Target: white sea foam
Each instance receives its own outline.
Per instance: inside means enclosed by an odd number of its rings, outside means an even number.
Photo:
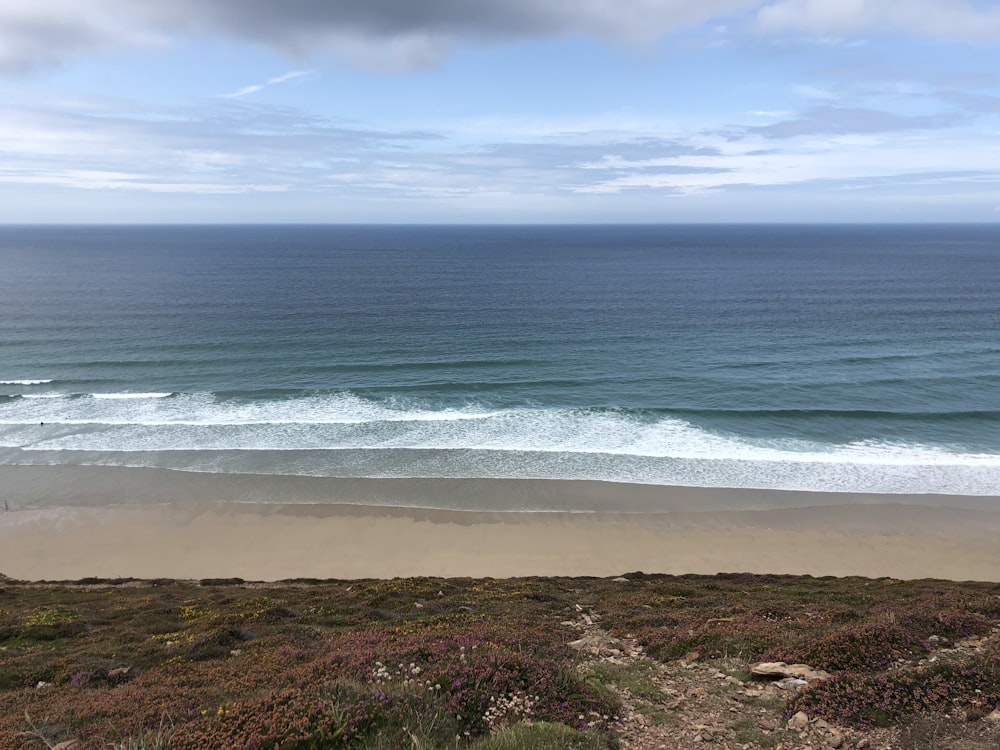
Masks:
[[[585,478],[688,485],[887,492],[944,492],[960,494],[994,494],[1000,483],[1000,454],[948,451],[936,446],[884,441],[860,441],[838,444],[801,440],[758,440],[715,432],[673,416],[654,418],[626,412],[559,409],[490,409],[475,405],[440,410],[402,401],[385,403],[345,393],[266,401],[219,400],[209,394],[128,393],[11,401],[0,405],[0,446],[31,451],[96,451],[119,455],[162,452],[266,452],[289,455],[276,461],[293,473],[344,471],[349,475],[471,476]]]
[[[54,382],[52,379],[22,379],[20,380],[0,380],[0,385],[25,385],[23,386],[33,385],[48,384]]]
[[[90,395],[96,399],[119,400],[150,399],[166,398],[174,394],[169,392],[165,393],[156,392],[142,393],[124,392],[126,393],[96,393]]]

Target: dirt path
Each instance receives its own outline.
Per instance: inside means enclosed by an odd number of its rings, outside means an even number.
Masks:
[[[785,701],[809,683],[793,678],[772,681],[753,679],[748,664],[737,660],[702,662],[696,651],[677,661],[662,662],[648,656],[633,638],[615,638],[601,627],[601,616],[588,607],[577,605],[578,618],[563,623],[576,633],[571,645],[586,656],[580,670],[618,694],[624,707],[615,731],[624,750],[788,750],[1000,750],[1000,716],[970,723],[962,717],[924,717],[905,729],[879,729],[867,731],[834,725],[821,719],[800,714],[786,719]],[[991,640],[1000,640],[1000,629],[995,628],[986,639],[971,639],[960,647],[947,649],[951,653],[981,649]]]

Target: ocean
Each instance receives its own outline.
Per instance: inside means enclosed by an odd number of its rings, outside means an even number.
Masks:
[[[658,485],[887,493],[1000,494],[1000,225],[860,226],[245,226],[5,226],[0,235],[0,464],[137,466],[196,471],[343,477],[422,477],[591,479]]]

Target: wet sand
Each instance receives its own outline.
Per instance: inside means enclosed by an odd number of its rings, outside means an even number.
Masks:
[[[95,467],[0,467],[0,498],[10,510],[0,513],[0,574],[31,580],[94,577],[181,578],[239,577],[251,580],[411,576],[617,575],[631,571],[687,573],[743,572],[1000,581],[1000,499],[994,497],[877,495],[667,487],[576,481],[532,480],[359,480],[305,477],[199,474],[163,470]]]

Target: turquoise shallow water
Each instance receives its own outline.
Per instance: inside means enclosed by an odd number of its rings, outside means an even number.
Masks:
[[[156,466],[193,470],[385,477],[552,477],[705,486],[988,495],[1000,492],[1000,226],[162,227],[3,227],[0,231],[0,463]]]

